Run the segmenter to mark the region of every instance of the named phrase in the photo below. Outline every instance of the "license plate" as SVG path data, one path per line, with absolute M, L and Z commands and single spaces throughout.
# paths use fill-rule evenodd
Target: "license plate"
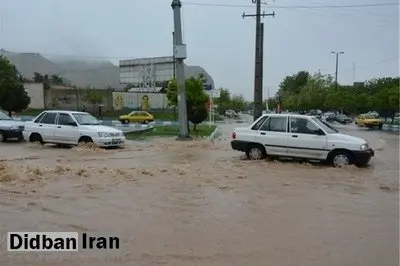
M 112 144 L 116 144 L 120 143 L 120 139 L 112 139 Z

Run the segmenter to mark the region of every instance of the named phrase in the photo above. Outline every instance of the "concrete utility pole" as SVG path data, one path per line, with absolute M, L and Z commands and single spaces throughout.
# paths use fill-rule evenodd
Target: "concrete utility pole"
M 270 16 L 275 17 L 275 12 L 267 14 L 265 12 L 261 13 L 261 0 L 252 0 L 252 3 L 256 4 L 256 14 L 247 14 L 243 13 L 242 17 L 256 17 L 256 33 L 255 56 L 255 69 L 254 92 L 254 112 L 253 119 L 255 120 L 259 118 L 262 114 L 263 104 L 263 90 L 262 86 L 263 80 L 262 54 L 263 52 L 261 47 L 263 43 L 262 38 L 263 33 L 262 32 L 263 26 L 261 22 L 261 17 Z
M 184 59 L 186 59 L 186 46 L 182 42 L 182 36 L 181 13 L 181 7 L 182 5 L 180 0 L 173 0 L 171 5 L 173 10 L 174 18 L 174 58 L 176 61 L 176 77 L 178 94 L 179 116 L 179 123 L 180 127 L 179 134 L 177 140 L 191 140 L 188 130 L 187 103 L 185 85 L 184 64 Z
M 339 52 L 331 51 L 331 53 L 336 55 L 336 64 L 335 79 L 335 89 L 337 89 L 338 85 L 338 68 L 339 54 L 344 54 L 344 52 Z
M 173 40 L 173 69 L 174 67 L 173 72 L 173 79 L 176 79 L 176 66 L 175 51 L 174 53 L 175 49 L 175 34 L 176 33 L 172 32 Z

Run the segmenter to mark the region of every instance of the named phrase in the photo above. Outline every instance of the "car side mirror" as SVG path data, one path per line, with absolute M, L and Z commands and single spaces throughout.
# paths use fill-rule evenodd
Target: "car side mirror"
M 77 123 L 73 121 L 71 122 L 69 122 L 68 125 L 71 126 L 77 126 Z

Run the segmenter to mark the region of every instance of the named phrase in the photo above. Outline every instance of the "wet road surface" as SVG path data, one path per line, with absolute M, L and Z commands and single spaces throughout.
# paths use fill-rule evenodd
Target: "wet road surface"
M 65 149 L 27 144 L 10 143 L 0 144 L 0 183 L 0 266 L 37 265 L 205 265 L 210 266 L 241 265 L 292 265 L 305 265 L 392 266 L 399 265 L 399 135 L 350 128 L 342 131 L 366 138 L 377 153 L 368 168 L 347 167 L 341 170 L 318 164 L 270 161 L 245 161 L 240 153 L 231 150 L 229 142 L 232 128 L 241 125 L 227 124 L 221 126 L 222 135 L 212 143 L 208 141 L 178 142 L 166 140 L 156 140 L 149 143 L 131 142 L 124 150 L 107 150 L 80 148 Z M 67 231 L 92 232 L 120 236 L 120 249 L 115 251 L 86 250 L 75 253 L 7 253 L 5 236 L 7 231 Z

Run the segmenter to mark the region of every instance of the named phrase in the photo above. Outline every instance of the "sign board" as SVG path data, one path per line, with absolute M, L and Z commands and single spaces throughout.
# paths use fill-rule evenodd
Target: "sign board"
M 204 84 L 203 87 L 204 85 L 204 90 L 208 91 L 212 90 L 212 85 Z
M 167 57 L 144 58 L 128 60 L 122 60 L 119 62 L 120 84 L 129 84 L 135 87 L 139 87 L 151 90 L 161 83 L 169 81 L 173 79 L 174 71 L 174 59 L 171 55 Z

